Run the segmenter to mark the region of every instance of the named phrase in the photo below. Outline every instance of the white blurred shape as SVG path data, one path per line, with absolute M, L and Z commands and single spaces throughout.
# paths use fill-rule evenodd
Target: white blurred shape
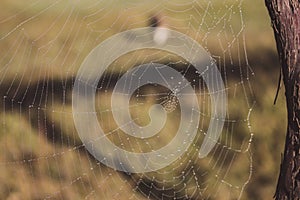
M 169 36 L 169 30 L 167 28 L 163 27 L 156 27 L 155 31 L 154 32 L 153 38 L 154 42 L 158 45 L 164 45 L 166 42 Z

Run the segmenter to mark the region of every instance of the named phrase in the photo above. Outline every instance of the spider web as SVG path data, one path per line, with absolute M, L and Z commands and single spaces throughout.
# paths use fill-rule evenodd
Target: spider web
M 8 1 L 1 1 L 0 30 L 0 95 L 1 99 L 0 160 L 0 189 L 1 199 L 15 198 L 32 199 L 243 199 L 245 187 L 251 179 L 252 169 L 251 143 L 253 136 L 250 120 L 251 112 L 254 106 L 253 93 L 250 82 L 254 75 L 248 61 L 246 49 L 245 26 L 243 15 L 243 0 L 209 1 L 136 1 L 132 0 L 90 1 Z M 152 49 L 138 50 L 121 56 L 110 65 L 97 84 L 96 109 L 98 120 L 106 135 L 115 145 L 125 150 L 138 153 L 155 151 L 169 143 L 175 135 L 180 123 L 180 104 L 175 94 L 167 88 L 154 84 L 145 85 L 136 90 L 130 101 L 130 111 L 137 124 L 144 126 L 149 123 L 148 109 L 154 104 L 161 104 L 166 111 L 168 118 L 164 127 L 155 137 L 140 139 L 128 135 L 119 129 L 113 117 L 111 103 L 112 92 L 117 81 L 129 70 L 139 65 L 149 63 L 161 63 L 177 71 L 188 80 L 195 91 L 199 104 L 200 119 L 196 137 L 188 149 L 174 162 L 165 168 L 145 173 L 130 173 L 120 172 L 106 166 L 91 155 L 86 149 L 79 137 L 73 121 L 72 106 L 72 91 L 75 78 L 82 62 L 92 49 L 112 35 L 128 30 L 149 26 L 149 22 L 154 15 L 159 15 L 168 28 L 182 33 L 194 39 L 211 54 L 223 78 L 228 99 L 227 112 L 223 130 L 216 145 L 207 157 L 199 159 L 198 154 L 211 118 L 211 109 L 210 94 L 202 78 L 193 65 L 183 58 L 168 52 Z M 120 107 L 118 113 L 126 108 Z

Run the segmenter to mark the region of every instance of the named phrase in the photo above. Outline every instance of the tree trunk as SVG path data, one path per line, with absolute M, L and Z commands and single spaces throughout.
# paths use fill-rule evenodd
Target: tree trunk
M 288 117 L 288 122 L 285 147 L 283 159 L 280 166 L 280 171 L 276 191 L 274 197 L 277 200 L 300 200 L 300 0 L 265 0 L 265 3 L 268 9 L 272 24 L 276 41 L 278 53 L 282 68 L 283 79 L 285 87 L 286 102 Z

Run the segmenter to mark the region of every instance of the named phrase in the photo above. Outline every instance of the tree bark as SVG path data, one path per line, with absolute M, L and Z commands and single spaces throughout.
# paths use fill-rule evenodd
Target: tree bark
M 280 59 L 284 85 L 285 85 L 285 91 L 288 119 L 288 123 L 286 136 L 286 140 L 283 158 L 280 167 L 280 171 L 276 191 L 274 197 L 277 200 L 300 200 L 300 120 L 300 0 L 265 0 L 265 3 L 268 9 L 276 41 L 278 54 Z

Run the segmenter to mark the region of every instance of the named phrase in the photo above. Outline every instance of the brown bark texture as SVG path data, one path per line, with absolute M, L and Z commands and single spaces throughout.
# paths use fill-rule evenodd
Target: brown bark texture
M 281 63 L 281 67 L 285 88 L 285 92 L 288 118 L 288 122 L 285 145 L 283 157 L 280 167 L 280 172 L 274 197 L 277 200 L 300 200 L 300 117 L 300 0 L 265 0 L 265 3 L 269 12 L 277 46 L 278 55 Z

